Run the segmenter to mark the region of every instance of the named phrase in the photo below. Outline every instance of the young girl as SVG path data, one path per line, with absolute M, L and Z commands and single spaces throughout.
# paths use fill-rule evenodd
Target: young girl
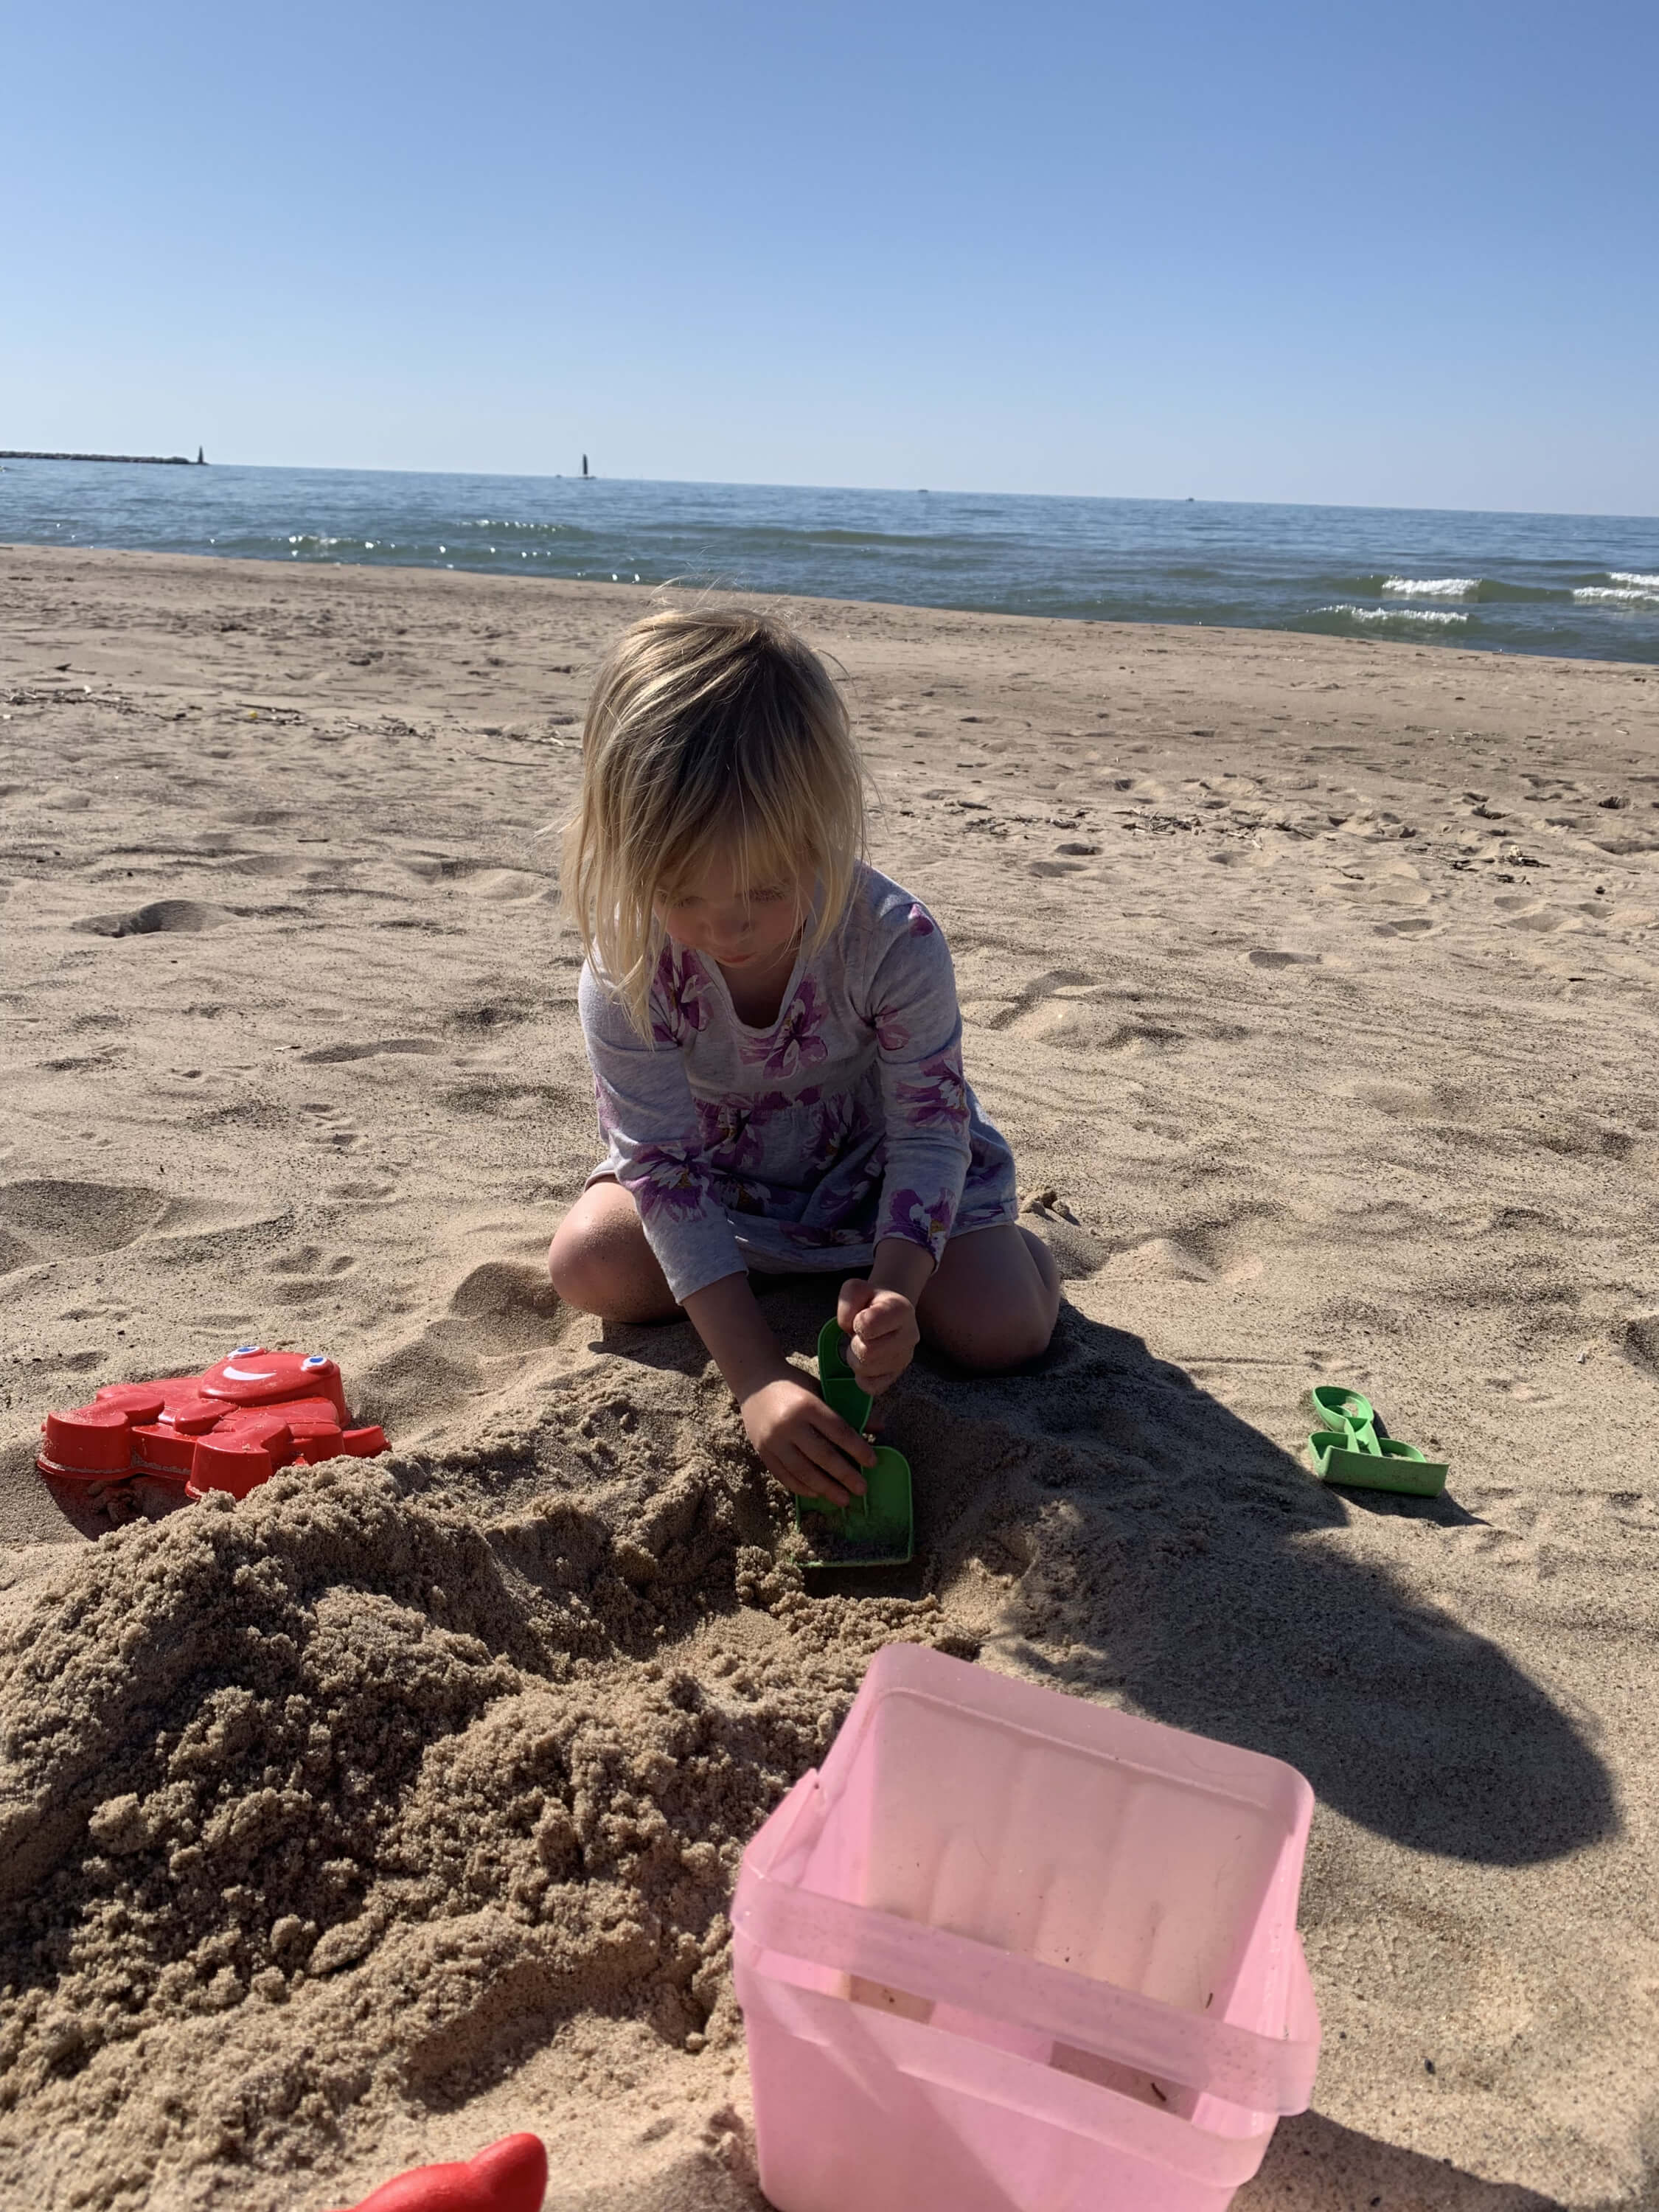
M 1059 1277 L 1045 1245 L 1018 1225 L 1012 1157 L 964 1082 L 953 969 L 942 933 L 921 904 L 865 863 L 862 781 L 842 701 L 819 660 L 779 620 L 755 612 L 659 611 L 628 630 L 601 670 L 585 724 L 580 807 L 567 835 L 564 890 L 587 952 L 578 1000 L 607 1156 L 555 1235 L 549 1261 L 558 1294 L 584 1310 L 629 1323 L 667 1319 L 684 1308 L 733 1392 L 755 1450 L 785 1487 L 843 1504 L 874 1452 L 787 1364 L 750 1288 L 749 1273 L 842 1272 L 837 1311 L 854 1372 L 873 1396 L 902 1374 L 922 1337 L 969 1370 L 996 1372 L 1045 1349 L 1058 1313 Z

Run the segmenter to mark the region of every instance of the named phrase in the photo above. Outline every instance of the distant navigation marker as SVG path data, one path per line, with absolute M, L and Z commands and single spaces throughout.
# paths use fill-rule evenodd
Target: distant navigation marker
M 589 475 L 589 466 L 587 456 L 584 452 L 581 461 L 581 476 L 586 479 Z
M 204 448 L 198 445 L 198 450 L 196 465 L 205 465 Z

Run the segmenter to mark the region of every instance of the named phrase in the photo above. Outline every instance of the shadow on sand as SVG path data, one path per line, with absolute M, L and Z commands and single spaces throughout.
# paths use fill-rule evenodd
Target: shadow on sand
M 1010 1582 L 1001 1631 L 1019 1639 L 1022 1663 L 1066 1690 L 1122 1697 L 1152 1717 L 1282 1758 L 1306 1775 L 1320 1799 L 1370 1830 L 1414 1849 L 1491 1865 L 1528 1865 L 1560 1856 L 1613 1832 L 1619 1823 L 1608 1772 L 1570 1717 L 1497 1645 L 1324 1540 L 1363 1510 L 1404 1514 L 1449 1535 L 1473 1518 L 1452 1499 L 1352 1499 L 1322 1486 L 1293 1458 L 1131 1334 L 1091 1322 L 1064 1304 L 1053 1346 L 1032 1370 L 994 1381 L 963 1378 L 924 1357 L 890 1396 L 884 1431 L 909 1458 L 916 1475 L 917 1558 L 909 1569 L 814 1575 L 814 1585 L 854 1594 L 921 1595 L 975 1557 Z M 766 1310 L 786 1347 L 811 1357 L 829 1285 L 799 1281 L 765 1288 Z M 704 1357 L 688 1326 L 605 1331 L 605 1349 L 643 1364 L 700 1372 Z
M 1315 2112 L 1279 2122 L 1260 2173 L 1234 2197 L 1233 2212 L 1355 2212 L 1379 2206 L 1398 2212 L 1562 2212 L 1557 2201 L 1520 2185 L 1488 2182 L 1453 2166 L 1340 2126 Z

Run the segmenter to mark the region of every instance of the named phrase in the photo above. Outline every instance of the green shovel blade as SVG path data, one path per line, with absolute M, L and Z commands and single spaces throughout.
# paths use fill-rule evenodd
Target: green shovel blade
M 798 1497 L 795 1502 L 797 1522 L 808 1540 L 812 1565 L 905 1565 L 913 1557 L 914 1528 L 910 1470 L 907 1462 L 895 1449 L 878 1446 L 874 1466 L 865 1469 L 866 1492 L 841 1508 L 817 1497 Z
M 817 1497 L 796 1497 L 795 1521 L 808 1541 L 812 1565 L 905 1565 L 914 1555 L 914 1524 L 911 1475 L 908 1462 L 894 1448 L 878 1446 L 875 1465 L 865 1470 L 866 1494 L 839 1508 Z M 857 1383 L 842 1353 L 842 1333 L 833 1317 L 820 1333 L 818 1352 L 820 1382 L 827 1403 L 860 1433 L 868 1418 L 872 1401 Z

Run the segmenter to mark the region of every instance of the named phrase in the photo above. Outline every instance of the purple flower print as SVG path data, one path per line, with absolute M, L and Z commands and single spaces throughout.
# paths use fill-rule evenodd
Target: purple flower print
M 881 1178 L 881 1164 L 866 1157 L 855 1166 L 841 1162 L 820 1182 L 811 1200 L 817 1218 L 839 1228 L 860 1221 L 864 1224 L 858 1232 L 860 1238 L 869 1237 L 874 1207 L 867 1203 Z
M 866 1240 L 864 1232 L 859 1230 L 801 1224 L 781 1224 L 782 1235 L 790 1243 L 805 1249 L 823 1249 L 863 1243 Z
M 926 937 L 934 933 L 935 925 L 919 903 L 912 903 L 908 915 L 908 934 L 914 937 Z
M 711 1183 L 712 1193 L 726 1210 L 757 1216 L 765 1214 L 767 1193 L 763 1186 L 736 1177 L 716 1175 Z
M 741 1054 L 745 1062 L 763 1064 L 768 1074 L 787 1078 L 828 1058 L 828 1046 L 819 1033 L 829 1010 L 820 1003 L 816 986 L 810 976 L 804 978 L 770 1036 L 743 1043 Z
M 701 1212 L 706 1193 L 705 1177 L 682 1146 L 647 1145 L 640 1147 L 619 1179 L 635 1199 L 643 1220 L 649 1221 L 665 1216 L 672 1219 L 688 1219 Z
M 652 1029 L 654 1040 L 662 1044 L 678 1045 L 706 1025 L 709 1012 L 703 1000 L 708 981 L 693 954 L 670 945 L 665 947 L 659 961 L 652 996 Z
M 698 1099 L 696 1105 L 700 1144 L 718 1166 L 726 1169 L 739 1169 L 757 1162 L 762 1150 L 761 1134 L 754 1127 L 755 1101 L 728 1097 L 713 1101 Z
M 735 1097 L 696 1102 L 700 1143 L 717 1167 L 734 1171 L 757 1164 L 765 1152 L 765 1125 L 794 1105 L 815 1105 L 819 1099 L 819 1091 L 810 1087 L 793 1100 L 780 1091 L 764 1092 L 751 1098 Z
M 872 1024 L 879 1048 L 886 1054 L 897 1054 L 907 1047 L 910 1039 L 910 1030 L 898 1019 L 896 1011 L 890 1006 L 883 1006 L 876 1009 L 872 1018 Z
M 937 1255 L 948 1237 L 955 1212 L 955 1203 L 949 1191 L 942 1190 L 930 1204 L 915 1190 L 906 1188 L 894 1194 L 887 1204 L 884 1219 L 877 1231 L 876 1242 L 890 1237 L 922 1244 Z
M 917 1127 L 941 1127 L 956 1132 L 966 1127 L 969 1117 L 966 1086 L 958 1055 L 946 1052 L 922 1063 L 919 1073 L 929 1080 L 923 1082 L 900 1082 L 896 1087 L 896 1096 L 906 1109 L 906 1118 Z
M 982 1229 L 1005 1222 L 1008 1218 L 1008 1209 L 1005 1201 L 994 1194 L 970 1205 L 965 1205 L 957 1219 L 957 1227 L 963 1231 Z
M 970 1139 L 970 1155 L 956 1224 L 957 1230 L 979 1229 L 1012 1218 L 1014 1205 L 1012 1163 L 1005 1146 L 988 1144 L 977 1133 Z
M 867 1133 L 868 1119 L 860 1101 L 850 1093 L 835 1092 L 821 1101 L 814 1130 L 807 1141 L 807 1157 L 812 1167 L 821 1170 L 831 1167 Z

